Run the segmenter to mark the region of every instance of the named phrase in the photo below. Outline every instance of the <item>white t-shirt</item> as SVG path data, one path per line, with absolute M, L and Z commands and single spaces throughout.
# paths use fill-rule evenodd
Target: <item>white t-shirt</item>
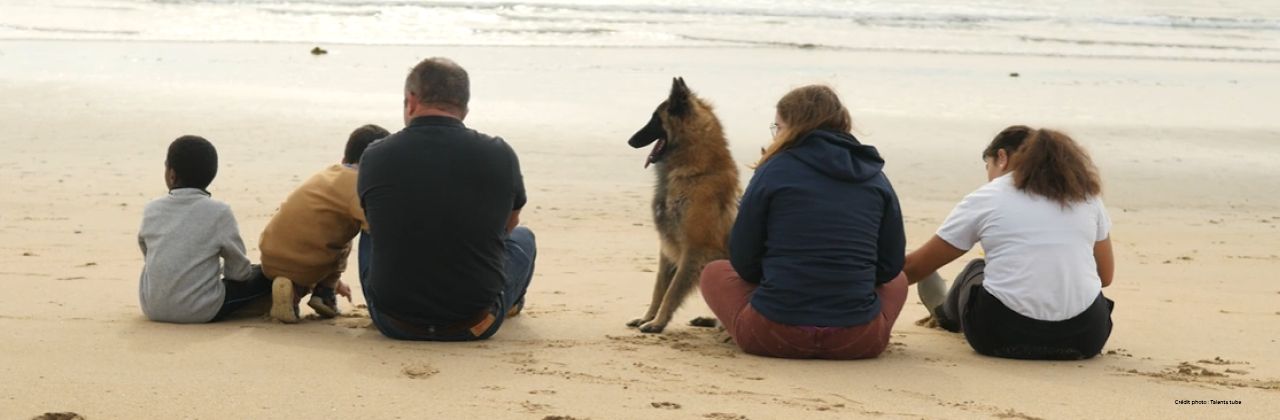
M 1075 203 L 1065 209 L 1057 202 L 1018 190 L 1014 185 L 1011 174 L 1005 174 L 971 193 L 953 210 L 937 233 L 940 238 L 958 249 L 967 250 L 980 241 L 985 252 L 986 263 L 984 288 L 1012 310 L 1033 319 L 1045 321 L 1062 321 L 1079 315 L 1094 302 L 1101 290 L 1101 282 L 1093 252 L 1095 243 L 1108 238 L 1111 222 L 1100 197 L 1081 203 Z

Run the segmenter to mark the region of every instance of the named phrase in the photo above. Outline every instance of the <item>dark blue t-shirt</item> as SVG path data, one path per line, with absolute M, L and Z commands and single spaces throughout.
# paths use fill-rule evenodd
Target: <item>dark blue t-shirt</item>
M 373 240 L 371 265 L 366 284 L 367 298 L 379 311 L 401 321 L 421 325 L 448 325 L 471 319 L 493 304 L 505 285 L 504 257 L 506 229 L 512 211 L 522 209 L 527 199 L 516 154 L 505 141 L 466 128 L 459 119 L 433 116 L 414 118 L 405 129 L 369 146 L 361 159 L 357 188 Z
M 893 280 L 904 269 L 905 237 L 899 202 L 889 180 L 882 172 L 884 162 L 874 147 L 860 144 L 851 134 L 815 130 L 805 135 L 792 147 L 770 159 L 758 168 L 743 196 L 730 239 L 730 262 L 745 281 L 759 284 L 751 299 L 752 307 L 766 318 L 787 325 L 833 327 L 857 326 L 869 323 L 880 313 L 881 304 L 874 287 Z

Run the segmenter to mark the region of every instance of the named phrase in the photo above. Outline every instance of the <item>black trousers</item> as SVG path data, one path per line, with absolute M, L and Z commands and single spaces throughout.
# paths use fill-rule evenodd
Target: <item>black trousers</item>
M 974 259 L 953 283 L 943 307 L 940 325 L 953 331 L 962 330 L 971 347 L 980 354 L 1004 358 L 1042 360 L 1075 360 L 1092 358 L 1100 353 L 1109 337 L 1113 326 L 1110 316 L 1115 303 L 1100 293 L 1090 307 L 1075 317 L 1061 321 L 1042 321 L 1027 317 L 1007 307 L 997 298 L 989 294 L 983 286 L 985 259 Z

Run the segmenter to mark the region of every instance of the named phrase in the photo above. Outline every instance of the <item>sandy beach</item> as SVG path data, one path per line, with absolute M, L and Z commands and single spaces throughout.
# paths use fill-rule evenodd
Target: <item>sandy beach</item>
M 334 418 L 565 419 L 1116 419 L 1267 418 L 1280 410 L 1280 165 L 1280 72 L 1275 64 L 742 48 L 632 48 L 328 46 L 329 55 L 311 56 L 311 44 L 9 41 L 0 42 L 0 298 L 0 419 L 23 419 L 49 411 L 74 411 L 90 419 Z M 642 167 L 648 151 L 631 149 L 624 142 L 645 123 L 676 75 L 716 105 L 746 183 L 759 148 L 767 142 L 775 100 L 793 86 L 829 82 L 850 104 L 863 142 L 879 147 L 904 208 L 910 250 L 929 238 L 957 201 L 985 181 L 980 153 L 993 134 L 1011 123 L 1059 128 L 1086 144 L 1101 169 L 1118 261 L 1116 281 L 1105 293 L 1116 302 L 1114 331 L 1102 357 L 1076 362 L 1028 362 L 979 357 L 960 336 L 913 324 L 927 313 L 912 291 L 888 352 L 875 361 L 841 362 L 775 360 L 744 355 L 714 330 L 685 326 L 682 321 L 710 313 L 698 295 L 690 298 L 664 335 L 643 335 L 623 325 L 647 307 L 658 246 L 648 208 L 654 174 Z M 346 318 L 285 325 L 253 318 L 206 325 L 149 323 L 138 308 L 138 278 L 143 262 L 135 239 L 145 203 L 166 193 L 162 177 L 165 146 L 181 134 L 199 134 L 217 145 L 221 166 L 210 192 L 233 207 L 252 260 L 258 260 L 257 237 L 283 198 L 305 178 L 339 160 L 348 132 L 368 122 L 399 130 L 404 74 L 426 56 L 450 56 L 471 72 L 473 91 L 469 127 L 506 138 L 520 156 L 530 199 L 521 219 L 539 235 L 539 257 L 525 312 L 487 342 L 459 344 L 399 342 L 382 337 L 358 308 L 343 302 Z M 1235 400 L 1239 405 L 1185 405 L 1177 400 Z M 952 276 L 967 258 L 942 270 Z

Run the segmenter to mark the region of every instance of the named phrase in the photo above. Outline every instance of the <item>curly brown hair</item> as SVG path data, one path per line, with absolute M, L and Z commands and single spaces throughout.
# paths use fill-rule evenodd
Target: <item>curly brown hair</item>
M 1021 190 L 1045 197 L 1067 207 L 1074 203 L 1084 202 L 1101 194 L 1101 183 L 1099 173 L 1086 150 L 1065 133 L 1047 129 L 1031 131 L 1026 140 L 1010 158 L 1010 168 L 1013 173 L 1013 180 L 1016 187 Z

